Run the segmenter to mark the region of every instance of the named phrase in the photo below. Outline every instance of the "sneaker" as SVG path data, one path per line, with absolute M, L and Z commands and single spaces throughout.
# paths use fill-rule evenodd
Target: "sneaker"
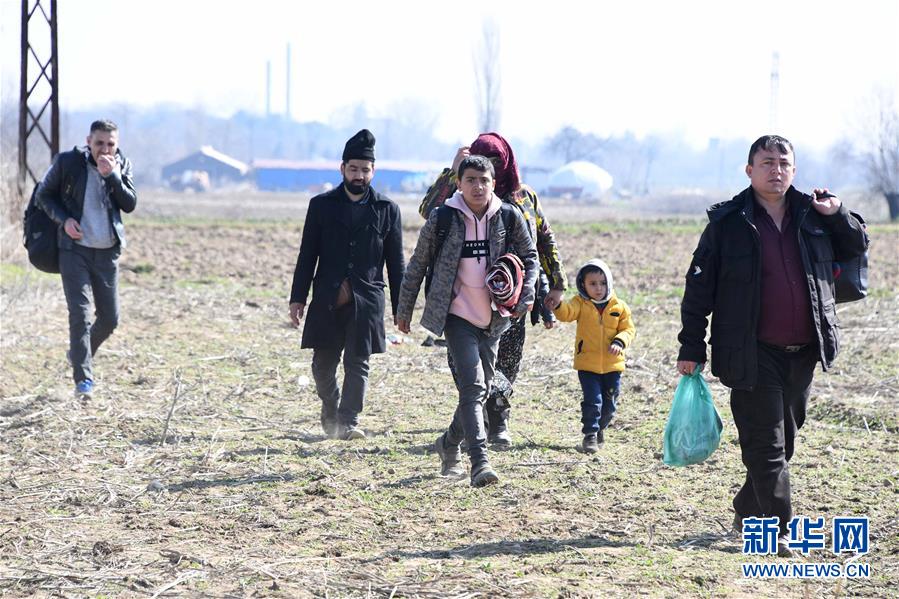
M 81 381 L 76 384 L 74 394 L 76 398 L 83 399 L 91 399 L 93 394 L 94 386 L 94 382 L 90 379 L 86 379 Z
M 446 477 L 461 477 L 464 473 L 461 463 L 462 455 L 459 447 L 451 448 L 447 448 L 445 444 L 445 433 L 438 437 L 434 444 L 434 448 L 440 459 L 441 463 L 441 476 Z
M 471 487 L 482 487 L 498 483 L 499 481 L 499 477 L 492 468 L 488 461 L 481 465 L 472 471 L 471 482 Z
M 588 434 L 584 436 L 581 447 L 582 451 L 587 454 L 592 454 L 597 453 L 599 449 L 598 440 L 598 434 Z
M 777 556 L 782 557 L 788 558 L 794 556 L 794 551 L 790 548 L 789 543 L 789 537 L 786 535 L 780 535 L 777 540 Z
M 355 425 L 342 425 L 342 439 L 346 441 L 361 440 L 366 438 L 366 434 L 362 429 Z

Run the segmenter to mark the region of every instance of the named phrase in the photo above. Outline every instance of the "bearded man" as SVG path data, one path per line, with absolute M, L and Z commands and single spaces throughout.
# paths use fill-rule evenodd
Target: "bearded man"
M 312 370 L 318 396 L 321 400 L 321 422 L 324 433 L 331 439 L 353 440 L 365 438 L 365 433 L 358 425 L 358 416 L 362 412 L 368 379 L 370 354 L 386 352 L 384 270 L 386 262 L 394 323 L 405 265 L 402 247 L 402 229 L 400 209 L 393 201 L 372 189 L 371 182 L 375 171 L 374 136 L 364 128 L 346 142 L 340 168 L 344 183 L 334 189 L 311 199 L 308 207 L 290 295 L 289 314 L 293 326 L 298 327 L 304 315 L 309 291 L 314 281 L 313 295 L 303 330 L 301 348 L 313 348 Z M 336 373 L 342 355 L 344 369 L 342 388 L 338 387 Z

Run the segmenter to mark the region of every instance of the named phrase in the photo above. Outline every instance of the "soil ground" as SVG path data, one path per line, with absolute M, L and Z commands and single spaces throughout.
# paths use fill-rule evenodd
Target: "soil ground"
M 732 497 L 744 474 L 725 388 L 709 378 L 724 427 L 720 448 L 703 465 L 670 468 L 661 463 L 662 435 L 677 379 L 674 369 L 683 275 L 703 224 L 699 217 L 649 217 L 613 207 L 546 202 L 569 273 L 591 256 L 611 262 L 619 294 L 633 309 L 638 335 L 629 353 L 619 410 L 599 455 L 579 454 L 579 385 L 571 367 L 574 325 L 529 329 L 523 367 L 513 401 L 514 449 L 490 454 L 502 482 L 482 491 L 440 476 L 432 442 L 448 423 L 456 401 L 444 349 L 420 347 L 426 333 L 419 328 L 373 360 L 361 442 L 327 441 L 319 430 L 319 404 L 310 381 L 311 351 L 299 349 L 300 332 L 287 325 L 287 299 L 307 197 L 296 196 L 223 197 L 147 193 L 127 223 L 129 246 L 121 258 L 121 323 L 96 360 L 98 391 L 91 402 L 75 400 L 66 361 L 67 317 L 60 281 L 27 268 L 20 248 L 5 247 L 2 271 L 2 400 L 0 404 L 0 593 L 4 596 L 539 597 L 606 596 L 804 597 L 895 596 L 899 587 L 899 412 L 896 400 L 899 383 L 899 226 L 871 226 L 871 297 L 839 308 L 844 348 L 831 373 L 817 372 L 807 423 L 800 433 L 791 469 L 795 514 L 816 517 L 869 516 L 871 552 L 852 561 L 871 565 L 868 579 L 762 580 L 743 578 L 741 564 L 784 560 L 743 556 L 740 537 L 730 534 Z M 412 198 L 403 201 L 408 257 L 421 223 Z M 852 558 L 815 550 L 788 563 L 848 562 Z

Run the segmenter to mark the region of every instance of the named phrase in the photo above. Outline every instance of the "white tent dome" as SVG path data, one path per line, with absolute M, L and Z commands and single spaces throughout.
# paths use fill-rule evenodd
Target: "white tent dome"
M 583 161 L 574 161 L 559 168 L 550 175 L 548 185 L 548 192 L 552 195 L 558 195 L 569 194 L 574 197 L 590 197 L 597 198 L 603 196 L 613 185 L 613 178 L 609 173 L 594 163 Z

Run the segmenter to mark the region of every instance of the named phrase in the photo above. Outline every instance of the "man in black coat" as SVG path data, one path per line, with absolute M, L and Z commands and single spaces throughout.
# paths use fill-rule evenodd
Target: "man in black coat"
M 787 529 L 792 516 L 788 462 L 793 454 L 795 437 L 805 418 L 815 365 L 819 360 L 826 371 L 833 363 L 840 345 L 834 293 L 834 262 L 856 257 L 867 249 L 867 238 L 862 224 L 827 189 L 814 189 L 812 196 L 800 192 L 791 185 L 796 171 L 792 144 L 781 136 L 762 136 L 751 146 L 746 171 L 752 185 L 731 200 L 712 207 L 708 212 L 709 219 L 689 266 L 681 309 L 682 321 L 677 369 L 680 374 L 690 374 L 707 359 L 705 338 L 709 314 L 713 314 L 711 326 L 712 373 L 732 389 L 730 402 L 747 474 L 743 485 L 733 500 L 735 528 L 742 530 L 743 518 L 779 517 L 778 555 L 791 555 Z
M 59 153 L 37 189 L 36 202 L 58 226 L 59 265 L 68 311 L 70 343 L 68 355 L 73 371 L 76 398 L 90 399 L 95 387 L 92 357 L 117 326 L 119 318 L 118 284 L 118 258 L 126 242 L 121 212 L 130 213 L 136 208 L 137 198 L 133 182 L 131 162 L 118 149 L 118 127 L 110 120 L 96 120 L 91 125 L 86 147 Z M 91 299 L 94 305 L 94 320 L 91 324 Z
M 349 440 L 365 438 L 365 434 L 358 426 L 358 415 L 362 410 L 368 378 L 370 354 L 386 352 L 384 317 L 385 305 L 383 271 L 386 262 L 394 321 L 405 266 L 402 245 L 402 227 L 399 207 L 388 198 L 372 189 L 370 184 L 374 174 L 374 136 L 364 128 L 346 142 L 340 169 L 344 181 L 339 187 L 310 199 L 291 291 L 289 310 L 292 323 L 297 328 L 304 315 L 309 288 L 313 285 L 313 296 L 304 328 L 301 347 L 313 349 L 312 369 L 317 392 L 322 402 L 321 423 L 327 437 Z M 344 375 L 342 390 L 337 387 L 336 372 L 343 353 Z

